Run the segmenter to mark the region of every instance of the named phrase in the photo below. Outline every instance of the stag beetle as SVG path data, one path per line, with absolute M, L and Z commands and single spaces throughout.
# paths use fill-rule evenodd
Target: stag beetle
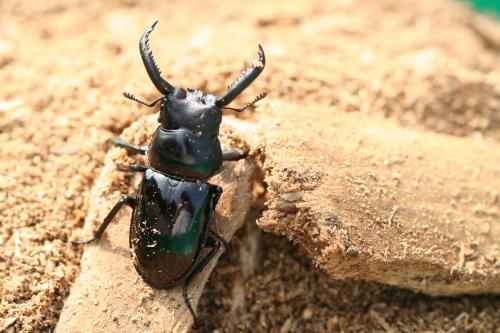
M 246 157 L 248 152 L 233 150 L 223 152 L 218 138 L 220 124 L 222 120 L 222 108 L 241 112 L 267 95 L 261 92 L 252 102 L 239 109 L 231 108 L 226 106 L 251 84 L 265 68 L 265 57 L 263 49 L 259 44 L 259 62 L 249 68 L 231 85 L 223 96 L 215 96 L 198 89 L 184 89 L 173 86 L 162 77 L 149 45 L 149 36 L 156 26 L 157 20 L 142 35 L 139 45 L 140 53 L 146 70 L 152 82 L 163 96 L 152 103 L 147 103 L 124 91 L 123 96 L 151 108 L 160 101 L 159 125 L 148 147 L 139 147 L 118 139 L 111 144 L 124 148 L 131 154 L 141 154 L 147 157 L 147 165 L 130 164 L 126 169 L 144 173 L 136 197 L 125 195 L 116 203 L 91 239 L 74 243 L 83 244 L 98 241 L 119 210 L 126 204 L 133 209 L 130 230 L 129 243 L 135 267 L 138 272 L 148 284 L 155 288 L 166 289 L 182 284 L 184 299 L 197 327 L 201 325 L 188 299 L 187 289 L 191 281 L 210 261 L 223 244 L 227 248 L 227 241 L 211 229 L 215 208 L 222 193 L 222 187 L 208 183 L 209 179 L 221 169 L 223 161 L 235 161 Z

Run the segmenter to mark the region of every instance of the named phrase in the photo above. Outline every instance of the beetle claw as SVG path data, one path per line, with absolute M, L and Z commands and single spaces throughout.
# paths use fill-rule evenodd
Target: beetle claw
M 164 95 L 166 95 L 174 90 L 174 87 L 161 76 L 161 72 L 159 68 L 156 63 L 149 45 L 149 35 L 154 29 L 158 21 L 155 21 L 144 33 L 139 43 L 140 53 L 147 72 L 151 80 L 157 89 Z
M 258 61 L 243 72 L 228 88 L 228 90 L 225 95 L 217 97 L 216 105 L 220 107 L 224 106 L 228 104 L 250 85 L 260 74 L 263 70 L 265 66 L 265 56 L 264 51 L 261 45 L 259 43 Z M 258 99 L 253 102 L 254 103 L 258 100 L 266 96 L 264 95 Z

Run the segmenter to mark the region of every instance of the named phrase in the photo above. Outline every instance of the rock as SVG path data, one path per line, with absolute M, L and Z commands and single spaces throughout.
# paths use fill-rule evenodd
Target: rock
M 181 287 L 170 290 L 156 290 L 147 285 L 135 270 L 130 256 L 128 238 L 131 210 L 127 208 L 121 210 L 105 233 L 99 243 L 87 246 L 82 257 L 81 273 L 72 288 L 70 295 L 66 301 L 55 332 L 188 332 L 193 324 L 192 317 L 184 303 Z M 227 239 L 243 224 L 249 211 L 252 197 L 252 180 L 254 168 L 250 161 L 227 162 L 224 170 L 210 181 L 223 187 L 224 191 L 216 210 L 216 219 L 214 229 Z M 93 189 L 90 208 L 86 221 L 85 232 L 80 238 L 87 238 L 93 233 L 114 204 L 123 193 L 134 193 L 140 174 L 133 177 L 117 170 L 116 164 L 129 164 L 131 160 L 123 149 L 113 148 L 106 157 L 104 169 Z M 155 115 L 140 120 L 125 131 L 121 137 L 130 142 L 141 145 L 145 143 L 157 126 Z M 195 307 L 203 288 L 217 260 L 213 260 L 192 283 L 189 290 L 192 303 Z M 235 137 L 227 127 L 223 127 L 221 136 L 223 145 Z M 239 142 L 232 142 L 227 148 L 236 146 Z
M 265 213 L 258 223 L 264 230 L 283 235 L 301 244 L 312 255 L 316 262 L 334 278 L 359 278 L 410 289 L 432 295 L 447 295 L 493 293 L 500 293 L 500 167 L 500 143 L 474 138 L 463 138 L 403 128 L 392 120 L 352 113 L 341 113 L 324 108 L 276 104 L 267 111 L 274 120 L 264 119 L 258 126 L 261 130 L 260 148 L 269 198 Z

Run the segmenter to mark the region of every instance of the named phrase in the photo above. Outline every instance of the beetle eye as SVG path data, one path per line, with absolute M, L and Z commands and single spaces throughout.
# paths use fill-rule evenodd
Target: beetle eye
M 187 95 L 186 91 L 184 89 L 180 88 L 175 88 L 174 95 L 176 98 L 181 99 L 185 99 Z

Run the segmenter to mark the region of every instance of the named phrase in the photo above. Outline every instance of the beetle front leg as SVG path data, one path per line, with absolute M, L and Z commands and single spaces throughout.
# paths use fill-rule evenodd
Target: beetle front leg
M 130 154 L 138 154 L 145 155 L 147 151 L 148 146 L 144 146 L 140 147 L 126 142 L 120 139 L 117 139 L 112 141 L 111 142 L 112 145 L 126 149 Z
M 222 154 L 222 160 L 225 161 L 238 161 L 238 160 L 246 158 L 249 154 L 249 150 L 243 150 L 245 151 L 233 149 L 232 150 L 224 151 Z
M 118 170 L 126 172 L 144 172 L 148 169 L 146 166 L 139 164 L 123 165 L 125 164 L 118 164 L 116 165 Z

